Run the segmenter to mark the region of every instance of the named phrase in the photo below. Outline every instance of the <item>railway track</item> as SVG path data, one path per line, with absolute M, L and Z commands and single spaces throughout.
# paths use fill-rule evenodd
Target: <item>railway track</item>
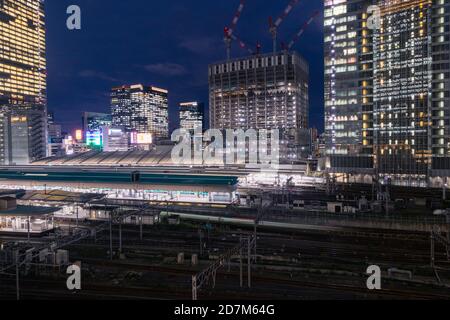
M 450 294 L 426 292 L 430 288 L 408 289 L 386 289 L 371 291 L 363 287 L 364 281 L 357 281 L 352 285 L 339 283 L 325 282 L 315 282 L 303 280 L 282 278 L 259 273 L 255 273 L 252 278 L 256 292 L 249 294 L 248 298 L 256 299 L 273 298 L 274 294 L 280 298 L 286 295 L 291 296 L 304 296 L 308 290 L 316 290 L 325 295 L 333 294 L 356 295 L 362 298 L 405 299 L 436 300 L 450 300 Z M 102 260 L 85 260 L 90 266 L 103 267 L 113 270 L 130 271 L 144 271 L 166 276 L 170 276 L 172 284 L 176 289 L 175 293 L 172 289 L 163 290 L 156 288 L 149 288 L 132 286 L 124 287 L 89 283 L 83 287 L 83 291 L 74 296 L 69 294 L 68 298 L 81 297 L 90 298 L 94 297 L 118 299 L 149 299 L 165 297 L 169 299 L 188 299 L 190 292 L 190 277 L 197 271 L 164 266 L 151 266 L 113 261 L 107 263 Z M 215 292 L 219 294 L 213 296 L 214 299 L 235 299 L 235 295 L 219 293 L 222 292 L 241 292 L 237 287 L 239 275 L 236 271 L 227 272 L 223 270 L 218 273 L 218 288 Z M 61 282 L 54 281 L 32 280 L 26 279 L 25 297 L 38 293 L 32 286 L 38 286 L 46 289 L 39 292 L 59 292 L 58 288 L 64 292 L 61 288 Z M 230 285 L 231 278 L 235 280 L 236 285 Z M 259 290 L 270 292 L 270 294 L 261 294 Z M 206 294 L 211 290 L 206 289 Z M 223 281 L 229 285 L 223 285 Z
M 228 273 L 222 270 L 218 274 L 219 279 L 235 279 L 235 284 L 222 283 L 220 289 L 213 292 L 205 291 L 206 295 L 211 294 L 211 298 L 235 299 L 238 292 L 240 297 L 256 299 L 269 299 L 275 297 L 306 297 L 312 292 L 329 296 L 356 296 L 361 298 L 414 299 L 449 299 L 449 295 L 442 293 L 434 287 L 406 288 L 394 287 L 374 292 L 369 291 L 361 285 L 361 278 L 357 277 L 350 279 L 353 283 L 333 283 L 333 279 L 342 280 L 333 273 L 315 281 L 289 277 L 289 273 L 281 271 L 260 271 L 272 267 L 283 266 L 287 267 L 297 265 L 288 261 L 298 259 L 303 266 L 314 266 L 351 272 L 362 275 L 363 269 L 367 261 L 386 266 L 409 266 L 413 269 L 422 267 L 429 262 L 429 238 L 426 234 L 401 232 L 406 238 L 387 237 L 380 240 L 365 233 L 355 237 L 344 234 L 312 230 L 301 232 L 288 232 L 284 233 L 263 231 L 258 233 L 258 255 L 269 257 L 277 256 L 283 260 L 278 262 L 259 261 L 254 273 L 253 281 L 257 284 L 256 291 L 249 293 L 237 288 L 239 274 L 234 271 Z M 159 228 L 145 228 L 143 241 L 139 241 L 139 232 L 136 228 L 124 226 L 122 232 L 124 251 L 134 258 L 126 261 L 111 261 L 81 255 L 77 252 L 93 251 L 100 250 L 105 252 L 110 249 L 106 233 L 99 236 L 98 242 L 85 241 L 69 246 L 70 251 L 85 264 L 103 270 L 117 270 L 114 272 L 123 272 L 131 270 L 169 277 L 177 290 L 175 295 L 160 288 L 131 287 L 121 287 L 92 283 L 77 298 L 145 299 L 166 297 L 170 299 L 186 299 L 190 297 L 190 279 L 200 268 L 185 267 L 181 268 L 161 265 L 138 264 L 136 260 L 146 261 L 146 257 L 162 255 L 176 257 L 176 252 L 199 253 L 199 237 L 197 228 L 178 230 Z M 244 228 L 228 228 L 220 232 L 216 231 L 210 232 L 209 245 L 210 254 L 217 255 L 235 246 L 241 235 L 249 235 L 253 232 Z M 48 298 L 58 296 L 60 290 L 52 284 L 45 288 L 46 292 L 38 295 L 39 289 L 34 288 L 32 284 L 41 284 L 45 286 L 48 280 L 34 280 L 24 279 L 24 296 L 30 298 Z M 114 250 L 118 249 L 118 231 L 115 227 L 113 234 Z M 444 261 L 446 257 L 441 249 L 436 256 L 437 261 Z M 64 297 L 73 298 L 73 294 L 64 293 Z

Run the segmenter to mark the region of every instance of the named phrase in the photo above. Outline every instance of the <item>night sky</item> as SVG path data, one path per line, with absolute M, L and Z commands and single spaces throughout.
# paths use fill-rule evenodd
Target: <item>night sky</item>
M 162 87 L 169 90 L 171 130 L 178 125 L 177 105 L 181 101 L 201 100 L 208 104 L 208 86 L 207 67 L 209 63 L 225 60 L 226 54 L 223 38 L 223 27 L 230 24 L 240 0 L 173 0 L 169 1 L 135 0 L 46 0 L 48 79 L 48 109 L 55 112 L 56 121 L 63 125 L 63 129 L 70 131 L 81 126 L 81 111 L 109 112 L 109 93 L 112 86 L 140 83 Z M 294 48 L 310 62 L 310 93 L 311 125 L 323 129 L 323 13 L 313 24 Z M 259 40 L 262 44 L 264 53 L 272 50 L 272 43 L 268 28 L 268 17 L 281 15 L 289 0 L 247 0 L 247 4 L 235 33 L 253 47 Z M 316 10 L 322 10 L 323 2 L 316 0 L 303 0 L 294 10 L 279 30 L 279 41 L 289 42 L 305 21 Z M 67 7 L 73 4 L 80 6 L 82 13 L 82 30 L 69 31 L 66 27 Z M 233 43 L 233 57 L 245 56 L 246 52 Z

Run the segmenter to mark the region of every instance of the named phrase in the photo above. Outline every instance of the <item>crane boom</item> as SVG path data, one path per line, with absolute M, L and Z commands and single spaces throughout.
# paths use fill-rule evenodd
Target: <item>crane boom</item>
M 273 42 L 273 48 L 274 54 L 276 53 L 277 49 L 277 38 L 278 28 L 291 12 L 294 8 L 300 1 L 301 0 L 291 0 L 290 2 L 283 12 L 277 19 L 274 23 L 271 17 L 269 18 L 270 32 L 272 34 Z
M 230 60 L 231 56 L 231 48 L 232 36 L 235 30 L 245 6 L 245 1 L 247 0 L 240 0 L 240 3 L 236 12 L 229 27 L 225 27 L 224 32 L 225 33 L 224 40 L 227 50 L 227 59 Z
M 283 13 L 279 16 L 277 20 L 275 21 L 274 26 L 278 28 L 284 20 L 290 13 L 293 9 L 300 1 L 301 0 L 291 0 L 291 1 L 286 8 Z
M 246 43 L 242 40 L 236 34 L 232 34 L 231 37 L 231 39 L 237 42 L 241 48 L 247 50 L 250 55 L 254 55 L 254 53 Z
M 287 47 L 287 50 L 291 50 L 292 48 L 299 39 L 304 33 L 307 29 L 312 23 L 319 14 L 321 12 L 317 11 L 303 24 L 303 25 L 299 31 L 294 37 Z
M 229 34 L 232 35 L 238 23 L 242 13 L 245 6 L 245 0 L 240 0 L 240 3 L 235 15 L 229 28 Z

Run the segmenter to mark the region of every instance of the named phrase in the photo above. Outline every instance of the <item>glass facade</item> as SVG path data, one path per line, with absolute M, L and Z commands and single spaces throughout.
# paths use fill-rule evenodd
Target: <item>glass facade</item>
M 434 175 L 450 176 L 449 146 L 449 60 L 449 19 L 450 7 L 445 0 L 326 0 L 325 5 L 325 94 L 326 148 L 333 172 L 376 174 L 404 185 L 428 185 Z M 367 8 L 374 4 L 380 9 L 380 26 L 370 27 L 372 15 Z
M 374 77 L 374 139 L 375 145 L 374 154 L 379 172 L 398 176 L 407 175 L 412 178 L 420 179 L 426 177 L 431 163 L 431 148 L 428 140 L 429 130 L 432 124 L 429 120 L 430 102 L 431 67 L 432 61 L 428 37 L 429 16 L 431 3 L 429 0 L 409 1 L 386 0 L 379 3 L 381 10 L 381 28 L 374 33 L 374 63 L 376 70 Z
M 104 126 L 109 127 L 112 125 L 112 118 L 111 114 L 102 113 L 90 112 L 83 112 L 82 118 L 82 122 L 83 132 L 93 131 L 97 131 L 104 127 Z
M 46 73 L 45 42 L 45 20 L 43 0 L 0 0 L 0 132 L 0 163 L 7 164 L 15 161 L 14 159 L 26 159 L 32 161 L 46 156 Z M 19 122 L 27 127 L 27 132 L 23 132 L 23 143 L 17 144 L 12 133 L 22 127 Z M 18 150 L 19 146 L 26 148 Z M 18 122 L 14 119 L 22 119 Z
M 180 128 L 192 131 L 197 128 L 206 129 L 204 123 L 205 118 L 204 109 L 204 104 L 197 102 L 187 102 L 185 103 L 180 103 Z
M 365 13 L 368 7 L 373 1 L 369 0 L 350 1 L 342 0 L 326 0 L 325 5 L 325 47 L 325 130 L 327 138 L 326 151 L 327 155 L 341 155 L 352 156 L 364 154 L 372 155 L 371 144 L 371 129 L 372 94 L 373 88 L 372 81 L 373 73 L 372 50 L 372 31 L 367 28 L 367 17 Z

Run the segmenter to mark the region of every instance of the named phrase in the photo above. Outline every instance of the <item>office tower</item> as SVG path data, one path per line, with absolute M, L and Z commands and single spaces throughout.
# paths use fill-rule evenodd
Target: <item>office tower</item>
M 123 129 L 119 128 L 108 127 L 104 127 L 100 130 L 102 131 L 102 135 L 103 151 L 108 152 L 125 151 L 129 151 L 129 139 L 127 133 Z
M 29 109 L 21 107 L 22 108 L 13 108 L 5 114 L 5 131 L 4 150 L 5 164 L 14 165 L 26 165 L 32 162 L 47 157 L 47 121 L 45 112 L 40 108 L 31 108 Z
M 48 142 L 47 146 L 48 152 L 47 151 L 48 156 L 57 156 L 62 155 L 62 149 L 63 137 L 62 132 L 61 125 L 57 125 L 53 124 L 48 126 Z
M 333 165 L 341 165 L 345 167 L 352 165 L 356 168 L 362 166 L 368 168 L 373 166 L 372 133 L 371 129 L 373 125 L 369 122 L 372 118 L 371 114 L 373 110 L 372 91 L 373 73 L 372 30 L 367 27 L 367 8 L 375 1 L 369 0 L 348 1 L 328 0 L 325 3 L 325 18 L 324 22 L 325 28 L 324 46 L 325 54 L 325 111 L 326 153 L 332 157 L 331 161 Z M 339 163 L 344 161 L 348 163 Z
M 112 115 L 110 114 L 94 112 L 83 112 L 82 115 L 82 124 L 83 132 L 85 133 L 89 131 L 97 131 L 101 129 L 103 127 L 108 127 L 112 125 Z
M 425 182 L 431 168 L 432 158 L 432 146 L 429 140 L 429 136 L 433 129 L 431 107 L 433 88 L 431 88 L 433 53 L 430 47 L 428 27 L 432 25 L 431 20 L 432 9 L 430 1 L 408 1 L 404 2 L 388 0 L 379 2 L 382 13 L 381 26 L 379 30 L 374 32 L 374 64 L 376 72 L 374 74 L 374 117 L 373 121 L 374 141 L 374 153 L 376 168 L 382 174 L 391 175 L 397 180 L 411 179 Z
M 22 163 L 36 160 L 46 156 L 46 70 L 45 47 L 45 32 L 44 9 L 42 0 L 11 0 L 7 1 L 0 1 L 0 134 L 0 163 L 5 164 L 17 162 Z M 16 132 L 19 136 L 13 136 Z M 26 129 L 27 124 L 30 128 Z
M 308 91 L 309 71 L 308 63 L 295 52 L 284 52 L 276 54 L 268 54 L 249 57 L 211 65 L 209 69 L 210 126 L 214 129 L 279 129 L 281 133 L 281 145 L 289 146 L 291 150 L 282 153 L 281 158 L 298 158 L 298 129 L 308 128 L 309 112 L 309 95 Z
M 446 177 L 450 172 L 448 127 L 449 44 L 449 11 L 442 0 L 412 0 L 406 1 L 394 0 L 338 1 L 325 2 L 325 84 L 327 153 L 331 159 L 332 172 L 353 174 L 366 181 L 370 180 L 369 176 L 374 175 L 397 184 L 417 186 L 439 183 L 439 176 Z M 370 5 L 377 5 L 381 14 L 380 25 L 374 27 L 370 20 L 372 16 L 368 9 Z
M 62 156 L 63 154 L 63 142 L 62 129 L 61 125 L 53 124 L 48 124 L 48 142 L 47 146 L 48 152 L 47 151 L 48 156 Z
M 138 84 L 138 85 L 125 86 L 113 88 L 111 94 L 111 99 L 112 121 L 114 127 L 123 127 L 127 133 L 135 132 L 140 133 L 148 133 L 157 138 L 165 138 L 169 137 L 168 113 L 168 91 L 160 88 Z
M 180 128 L 192 131 L 197 128 L 200 128 L 200 132 L 201 131 L 206 129 L 205 120 L 205 111 L 203 103 L 195 102 L 183 102 L 185 103 L 180 103 L 179 107 L 180 119 Z

